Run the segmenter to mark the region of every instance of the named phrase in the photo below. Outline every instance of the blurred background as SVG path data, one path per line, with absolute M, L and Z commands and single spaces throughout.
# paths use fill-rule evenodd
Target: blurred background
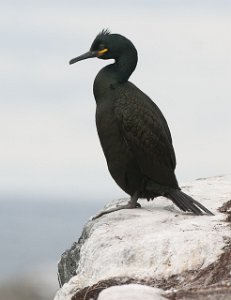
M 165 115 L 172 133 L 178 163 L 176 172 L 180 184 L 198 178 L 230 173 L 231 167 L 230 159 L 231 147 L 230 131 L 231 93 L 231 2 L 223 0 L 188 0 L 96 1 L 32 1 L 0 0 L 0 28 L 1 36 L 0 59 L 0 215 L 0 300 L 52 299 L 58 287 L 56 266 L 61 254 L 79 237 L 83 224 L 106 203 L 114 199 L 127 196 L 117 186 L 109 175 L 104 157 L 98 139 L 95 126 L 95 103 L 92 91 L 93 82 L 98 70 L 110 62 L 95 59 L 84 61 L 72 66 L 67 65 L 70 59 L 87 51 L 96 35 L 104 28 L 108 28 L 114 33 L 119 33 L 131 39 L 138 51 L 139 59 L 137 68 L 130 80 L 153 99 Z

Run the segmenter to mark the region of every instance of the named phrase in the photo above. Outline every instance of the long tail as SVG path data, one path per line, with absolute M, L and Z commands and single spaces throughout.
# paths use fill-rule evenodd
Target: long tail
M 195 200 L 191 197 L 180 190 L 176 189 L 175 190 L 171 190 L 168 194 L 168 198 L 172 200 L 174 204 L 178 206 L 179 208 L 185 212 L 191 212 L 195 214 L 196 215 L 203 215 L 203 211 L 204 212 L 209 215 L 215 215 L 205 207 L 202 204 Z

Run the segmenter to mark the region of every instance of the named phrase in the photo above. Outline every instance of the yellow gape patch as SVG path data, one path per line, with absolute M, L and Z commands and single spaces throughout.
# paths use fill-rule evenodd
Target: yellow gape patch
M 97 55 L 98 53 L 98 56 L 100 56 L 107 52 L 109 50 L 106 48 L 104 49 L 103 49 L 99 51 L 98 51 Z

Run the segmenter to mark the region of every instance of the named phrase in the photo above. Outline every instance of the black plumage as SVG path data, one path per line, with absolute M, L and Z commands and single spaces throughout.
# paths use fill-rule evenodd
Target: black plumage
M 136 67 L 138 58 L 136 49 L 130 40 L 118 34 L 110 34 L 108 30 L 103 30 L 95 39 L 91 47 L 89 52 L 71 60 L 70 64 L 91 57 L 97 57 L 101 59 L 114 59 L 115 62 L 103 68 L 97 75 L 94 82 L 94 94 L 97 106 L 96 111 L 96 123 L 99 137 L 106 158 L 109 171 L 116 182 L 123 190 L 131 196 L 131 200 L 127 204 L 102 212 L 98 216 L 114 211 L 125 208 L 133 208 L 138 206 L 137 201 L 140 197 L 149 200 L 159 196 L 163 196 L 172 200 L 181 210 L 191 212 L 197 215 L 202 215 L 203 212 L 212 215 L 210 211 L 198 202 L 180 190 L 174 171 L 176 166 L 176 160 L 170 131 L 167 123 L 162 113 L 155 103 L 144 93 L 128 80 L 130 76 Z

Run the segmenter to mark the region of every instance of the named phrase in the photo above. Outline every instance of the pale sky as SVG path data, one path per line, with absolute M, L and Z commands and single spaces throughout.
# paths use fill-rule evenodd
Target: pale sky
M 231 151 L 230 133 L 231 129 L 231 1 L 225 1 L 119 1 L 114 2 L 108 1 L 15 1 L 0 1 L 0 28 L 1 36 L 0 59 L 0 76 L 1 80 L 0 99 L 0 196 L 9 195 L 35 195 L 82 199 L 109 200 L 125 196 L 124 192 L 118 187 L 109 174 L 96 132 L 95 121 L 95 102 L 92 91 L 93 81 L 97 73 L 108 61 L 93 59 L 69 66 L 67 61 L 87 51 L 98 32 L 107 27 L 114 33 L 119 33 L 131 39 L 138 51 L 139 59 L 138 66 L 130 80 L 153 99 L 165 115 L 171 131 L 177 159 L 176 173 L 180 184 L 197 178 L 231 173 L 230 155 Z

